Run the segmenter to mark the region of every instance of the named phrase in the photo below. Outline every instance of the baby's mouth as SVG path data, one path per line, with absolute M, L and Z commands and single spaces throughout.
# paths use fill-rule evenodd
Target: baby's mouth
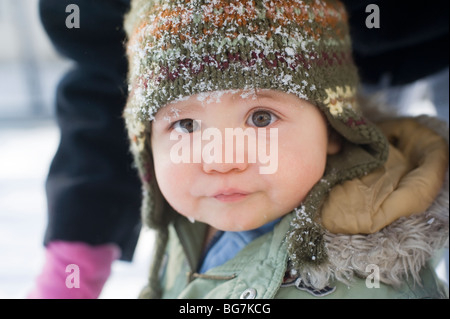
M 214 194 L 212 197 L 222 202 L 235 202 L 243 199 L 250 195 L 248 194 L 250 193 L 241 190 L 235 189 L 225 189 L 227 190 L 222 190 Z

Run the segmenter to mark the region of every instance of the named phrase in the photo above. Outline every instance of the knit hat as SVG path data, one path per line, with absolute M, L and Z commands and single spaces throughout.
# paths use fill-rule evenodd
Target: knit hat
M 273 89 L 293 94 L 314 104 L 324 113 L 330 124 L 343 138 L 343 146 L 339 153 L 328 157 L 324 176 L 311 190 L 301 206 L 295 209 L 296 215 L 287 238 L 291 261 L 296 268 L 306 263 L 320 264 L 328 260 L 323 237 L 324 230 L 320 223 L 320 208 L 330 189 L 338 183 L 364 175 L 383 164 L 387 156 L 388 148 L 384 135 L 363 117 L 357 105 L 356 95 L 359 82 L 356 68 L 353 62 L 345 8 L 339 1 L 305 0 L 207 0 L 134 0 L 125 24 L 128 36 L 127 51 L 129 62 L 129 97 L 124 114 L 131 142 L 131 148 L 143 185 L 144 199 L 142 210 L 146 223 L 152 227 L 162 229 L 173 219 L 173 213 L 158 189 L 154 176 L 150 143 L 150 122 L 157 111 L 169 102 L 179 100 L 184 97 L 206 92 L 232 90 Z

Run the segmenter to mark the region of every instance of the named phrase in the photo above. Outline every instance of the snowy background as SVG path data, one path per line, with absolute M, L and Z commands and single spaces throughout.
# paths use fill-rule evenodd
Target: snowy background
M 0 298 L 25 298 L 44 262 L 44 251 L 42 243 L 47 220 L 45 191 L 44 185 L 49 165 L 59 142 L 59 133 L 54 117 L 54 98 L 56 85 L 71 63 L 57 55 L 42 28 L 38 17 L 37 0 L 0 0 L 0 38 L 2 42 L 0 49 Z M 113 265 L 113 272 L 100 297 L 105 298 L 136 298 L 146 281 L 154 234 L 146 230 L 141 236 L 133 263 L 116 261 Z
M 70 66 L 70 62 L 62 58 L 55 53 L 40 24 L 37 8 L 37 0 L 0 0 L 0 38 L 2 42 L 0 50 L 0 298 L 25 298 L 44 262 L 44 252 L 42 241 L 47 220 L 44 184 L 50 162 L 59 142 L 59 134 L 54 117 L 54 100 L 55 88 L 59 79 Z M 141 236 L 133 263 L 114 262 L 112 275 L 101 294 L 100 298 L 136 298 L 146 279 L 154 233 L 145 230 Z M 398 100 L 404 113 L 421 113 L 436 114 L 437 104 L 440 117 L 448 119 L 448 70 L 427 82 L 421 81 L 404 90 L 391 92 L 391 97 Z M 448 249 L 446 253 L 447 263 L 443 262 L 438 266 L 438 272 L 443 279 L 448 281 Z M 430 85 L 441 86 L 443 94 L 437 99 L 428 93 Z

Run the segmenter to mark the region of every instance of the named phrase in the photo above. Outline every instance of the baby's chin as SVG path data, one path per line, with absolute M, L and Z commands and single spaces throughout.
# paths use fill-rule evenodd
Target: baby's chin
M 222 222 L 216 218 L 216 219 L 212 220 L 199 218 L 191 217 L 184 215 L 191 223 L 201 222 L 217 230 L 222 231 L 230 231 L 234 232 L 247 231 L 258 228 L 271 221 L 253 221 L 255 220 L 247 221 L 242 221 L 236 220 L 232 221 L 226 220 Z
M 179 213 L 185 217 L 191 222 L 201 222 L 221 231 L 228 231 L 237 232 L 254 230 L 285 215 L 280 212 L 271 210 L 270 207 L 270 203 L 265 202 L 261 206 L 261 200 L 254 200 L 249 203 L 244 203 L 212 205 L 208 200 L 207 205 L 195 205 L 189 209 L 184 207 L 183 211 Z
M 209 226 L 213 227 L 218 230 L 225 231 L 239 232 L 244 231 L 250 231 L 258 228 L 272 221 L 267 219 L 261 220 L 262 219 L 259 219 L 255 220 L 248 220 L 242 221 L 236 220 L 230 223 L 229 221 L 221 223 L 216 220 L 216 221 L 211 222 L 207 223 Z

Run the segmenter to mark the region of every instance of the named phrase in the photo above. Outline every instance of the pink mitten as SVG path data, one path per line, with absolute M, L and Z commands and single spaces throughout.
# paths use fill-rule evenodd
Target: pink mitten
M 37 299 L 93 299 L 98 298 L 106 281 L 110 275 L 112 262 L 120 256 L 120 249 L 115 245 L 109 244 L 94 246 L 79 242 L 54 241 L 47 246 L 46 253 L 46 261 L 42 272 L 37 278 L 35 287 L 28 296 L 28 298 Z

